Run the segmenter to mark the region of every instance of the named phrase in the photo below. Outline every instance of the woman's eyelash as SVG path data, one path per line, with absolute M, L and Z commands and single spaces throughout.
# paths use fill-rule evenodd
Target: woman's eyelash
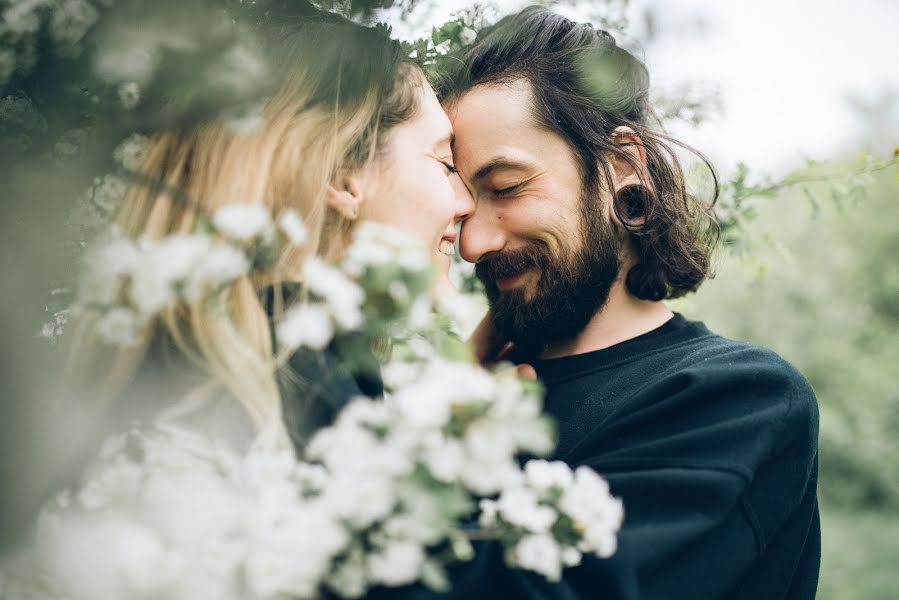
M 458 171 L 455 166 L 449 163 L 442 161 L 441 161 L 444 166 L 446 167 L 450 174 L 454 174 L 459 172 Z

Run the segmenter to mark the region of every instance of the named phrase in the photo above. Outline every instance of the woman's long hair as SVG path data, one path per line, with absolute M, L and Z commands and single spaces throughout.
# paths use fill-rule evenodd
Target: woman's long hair
M 277 259 L 273 273 L 241 277 L 221 292 L 220 301 L 170 306 L 157 318 L 137 346 L 130 348 L 113 347 L 97 336 L 97 315 L 85 314 L 68 331 L 66 377 L 70 385 L 85 385 L 101 398 L 112 399 L 122 393 L 144 361 L 151 343 L 163 337 L 175 352 L 206 376 L 191 393 L 229 392 L 242 404 L 258 431 L 272 427 L 283 434 L 280 397 L 274 373 L 276 365 L 269 315 L 258 294 L 263 286 L 298 279 L 304 252 L 314 252 L 331 261 L 344 249 L 352 224 L 327 205 L 324 192 L 339 168 L 360 168 L 375 156 L 389 127 L 411 117 L 416 107 L 414 89 L 421 75 L 385 30 L 360 27 L 335 18 L 308 21 L 269 32 L 268 41 L 282 67 L 275 93 L 265 104 L 262 125 L 255 131 L 241 133 L 220 119 L 183 130 L 156 134 L 135 182 L 127 193 L 117 224 L 129 238 L 153 240 L 194 230 L 199 215 L 208 215 L 231 202 L 263 205 L 274 214 L 291 207 L 302 216 L 310 234 L 303 251 L 287 247 Z

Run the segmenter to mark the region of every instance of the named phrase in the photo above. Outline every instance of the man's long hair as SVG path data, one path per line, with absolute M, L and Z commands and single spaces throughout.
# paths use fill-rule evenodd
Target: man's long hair
M 711 163 L 699 152 L 665 134 L 649 103 L 649 74 L 643 63 L 619 45 L 609 33 L 570 20 L 541 7 L 531 6 L 483 30 L 458 63 L 437 85 L 444 104 L 451 104 L 477 85 L 500 85 L 525 78 L 533 86 L 533 113 L 538 123 L 564 137 L 578 157 L 584 190 L 594 198 L 599 190 L 615 191 L 608 160 L 613 154 L 628 162 L 637 173 L 649 173 L 642 194 L 619 194 L 614 201 L 615 214 L 629 231 L 637 260 L 626 276 L 628 291 L 640 299 L 655 300 L 678 297 L 696 289 L 711 272 L 710 255 L 719 233 L 713 209 L 718 193 L 718 181 Z M 702 200 L 687 189 L 683 168 L 675 153 L 676 146 L 696 155 L 708 167 L 713 184 L 711 198 Z M 624 147 L 615 141 L 612 131 L 621 126 L 630 127 L 641 140 L 646 154 L 647 166 L 638 165 Z

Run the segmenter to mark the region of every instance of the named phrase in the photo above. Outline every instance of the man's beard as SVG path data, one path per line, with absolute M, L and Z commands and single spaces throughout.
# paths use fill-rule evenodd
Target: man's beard
M 619 244 L 610 225 L 598 215 L 588 215 L 583 209 L 579 250 L 573 252 L 562 250 L 564 255 L 554 256 L 544 241 L 534 240 L 523 248 L 502 252 L 476 264 L 476 274 L 484 284 L 493 315 L 493 323 L 499 336 L 515 343 L 517 357 L 535 358 L 548 344 L 573 338 L 582 331 L 591 319 L 607 302 L 611 288 L 620 271 Z M 539 279 L 531 284 L 534 288 L 531 299 L 527 299 L 525 291 L 519 287 L 500 292 L 495 282 L 529 270 L 539 273 Z

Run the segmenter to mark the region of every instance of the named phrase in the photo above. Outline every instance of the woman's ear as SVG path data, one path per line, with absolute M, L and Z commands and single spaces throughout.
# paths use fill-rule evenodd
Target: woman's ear
M 328 205 L 348 220 L 356 220 L 359 216 L 363 199 L 361 189 L 361 176 L 356 172 L 352 172 L 341 168 L 334 176 L 328 185 L 325 194 Z

